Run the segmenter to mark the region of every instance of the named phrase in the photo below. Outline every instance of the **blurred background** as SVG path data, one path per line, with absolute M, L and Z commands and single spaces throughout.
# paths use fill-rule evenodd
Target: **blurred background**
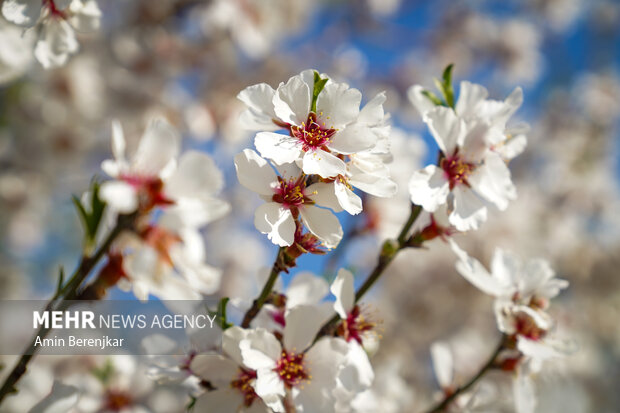
M 298 270 L 310 270 L 329 279 L 344 265 L 362 279 L 372 267 L 382 239 L 396 236 L 408 213 L 407 183 L 412 172 L 435 159 L 437 148 L 406 96 L 406 89 L 417 82 L 430 88 L 447 63 L 455 63 L 454 81 L 469 80 L 486 85 L 492 98 L 503 99 L 518 85 L 524 88 L 525 102 L 514 120 L 530 123 L 527 151 L 510 164 L 520 197 L 504 212 L 493 211 L 480 231 L 459 237 L 457 241 L 471 254 L 487 265 L 496 245 L 528 258 L 545 257 L 571 285 L 552 307 L 561 335 L 576 340 L 580 350 L 565 361 L 549 365 L 537 379 L 540 412 L 617 412 L 620 405 L 620 227 L 619 165 L 620 69 L 620 3 L 616 0 L 432 0 L 367 0 L 313 1 L 289 0 L 99 0 L 103 15 L 99 33 L 79 35 L 80 51 L 63 68 L 46 71 L 32 58 L 32 39 L 0 18 L 0 293 L 1 299 L 46 298 L 53 292 L 59 264 L 72 269 L 81 249 L 80 225 L 69 198 L 86 190 L 93 175 L 103 176 L 99 163 L 110 156 L 110 123 L 115 117 L 122 122 L 130 149 L 135 146 L 150 116 L 163 114 L 184 133 L 183 146 L 209 152 L 226 175 L 228 184 L 223 195 L 232 205 L 232 212 L 206 229 L 207 262 L 224 270 L 221 295 L 250 298 L 256 291 L 257 267 L 270 266 L 277 249 L 252 227 L 253 211 L 260 200 L 237 183 L 232 157 L 253 143 L 253 134 L 240 129 L 237 118 L 243 107 L 235 95 L 246 86 L 262 82 L 275 86 L 304 69 L 313 68 L 360 89 L 366 101 L 380 91 L 387 91 L 386 109 L 392 116 L 393 177 L 401 186 L 395 200 L 366 199 L 364 214 L 351 218 L 340 214 L 347 236 L 337 250 L 324 257 L 303 257 Z M 405 251 L 391 266 L 382 281 L 365 300 L 382 321 L 382 339 L 372 360 L 377 373 L 375 390 L 382 412 L 417 412 L 429 404 L 437 391 L 429 355 L 429 345 L 438 339 L 449 342 L 455 354 L 457 380 L 467 378 L 484 361 L 497 338 L 491 300 L 456 274 L 453 255 L 442 241 L 432 241 L 428 250 Z M 58 376 L 65 370 L 59 358 L 38 358 Z M 510 391 L 498 385 L 495 389 L 507 403 L 492 411 L 511 411 Z M 32 398 L 43 397 L 50 387 L 33 385 Z M 156 411 L 165 404 L 156 399 L 144 403 Z M 116 290 L 113 298 L 132 298 Z

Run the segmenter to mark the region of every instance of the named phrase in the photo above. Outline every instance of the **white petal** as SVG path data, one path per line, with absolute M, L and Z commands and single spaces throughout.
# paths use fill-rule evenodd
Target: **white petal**
M 353 308 L 355 304 L 355 297 L 354 278 L 351 272 L 343 268 L 339 270 L 336 278 L 329 289 L 336 298 L 334 305 L 334 310 L 337 312 L 341 319 L 346 319 Z
M 545 338 L 541 341 L 531 340 L 522 336 L 517 336 L 517 349 L 525 355 L 536 359 L 545 360 L 564 357 L 571 353 L 572 349 L 568 342 L 556 341 Z
M 260 396 L 267 405 L 276 412 L 284 412 L 284 410 L 280 398 L 286 395 L 284 383 L 275 371 L 264 369 L 266 370 L 259 370 L 257 376 L 254 386 L 256 394 Z
M 239 347 L 241 340 L 248 338 L 249 331 L 241 328 L 237 326 L 232 326 L 224 331 L 222 338 L 222 350 L 232 359 L 239 365 L 243 365 L 243 360 L 240 347 Z
M 309 175 L 312 174 L 316 174 L 324 178 L 334 177 L 338 175 L 344 175 L 346 172 L 346 166 L 344 161 L 332 154 L 319 149 L 312 152 L 306 152 L 303 157 L 302 164 L 303 172 Z
M 525 149 L 527 145 L 527 140 L 526 135 L 520 134 L 504 141 L 504 143 L 494 147 L 493 150 L 499 154 L 505 160 L 510 160 L 521 154 Z
M 347 345 L 349 349 L 338 377 L 340 382 L 348 391 L 356 393 L 362 392 L 370 387 L 374 379 L 374 372 L 366 352 L 363 347 L 356 342 L 352 342 Z
M 118 161 L 124 161 L 125 157 L 126 143 L 123 130 L 120 122 L 116 119 L 112 121 L 112 151 L 114 158 Z
M 412 85 L 407 91 L 407 95 L 410 101 L 422 117 L 429 111 L 436 107 L 434 103 L 430 101 L 427 97 L 422 94 L 422 91 L 425 89 L 420 85 Z
M 174 199 L 178 199 L 184 197 L 196 197 L 215 194 L 221 190 L 224 184 L 224 179 L 222 173 L 218 168 L 212 158 L 203 153 L 195 151 L 187 151 L 181 157 L 177 169 L 167 183 L 165 190 L 168 195 Z
M 309 347 L 312 343 L 315 337 L 326 318 L 322 312 L 318 311 L 316 307 L 312 305 L 298 305 L 287 312 L 285 319 L 286 320 L 284 332 L 284 348 L 290 352 L 300 353 Z
M 441 388 L 444 389 L 451 387 L 453 383 L 454 375 L 454 364 L 452 352 L 448 344 L 444 342 L 436 342 L 432 344 L 430 349 L 433 366 L 437 380 Z
M 236 379 L 239 372 L 239 368 L 235 362 L 227 358 L 220 355 L 210 354 L 198 354 L 191 360 L 190 368 L 193 373 L 201 378 L 210 382 L 216 387 L 224 386 L 228 386 L 232 380 Z
M 410 198 L 413 203 L 421 206 L 426 210 L 433 213 L 438 207 L 446 202 L 450 191 L 449 184 L 442 169 L 434 165 L 429 165 L 423 169 L 414 172 L 409 182 L 409 188 Z
M 29 413 L 64 413 L 72 410 L 77 403 L 80 394 L 77 387 L 66 385 L 59 381 L 55 380 L 50 394 L 29 410 Z
M 65 64 L 70 56 L 77 51 L 79 47 L 74 31 L 71 27 L 65 20 L 51 18 L 53 19 L 45 19 L 40 29 L 38 40 L 35 47 L 34 54 L 36 58 L 41 64 L 46 69 L 56 68 Z
M 261 328 L 258 328 L 249 332 L 246 339 L 241 340 L 239 344 L 244 363 L 247 367 L 255 370 L 264 369 L 271 369 L 275 367 L 277 361 L 281 356 L 282 348 L 277 338 L 266 330 Z
M 477 229 L 481 223 L 485 221 L 487 216 L 487 210 L 482 200 L 473 193 L 473 191 L 463 185 L 458 185 L 453 189 L 454 201 L 453 210 L 449 217 L 450 223 L 456 227 L 459 231 L 465 231 Z
M 536 405 L 536 398 L 533 383 L 530 377 L 524 374 L 518 374 L 513 381 L 513 391 L 515 402 L 516 413 L 534 413 Z
M 288 123 L 300 126 L 304 122 L 306 122 L 310 111 L 311 101 L 311 91 L 309 85 L 304 82 L 300 76 L 294 76 L 285 84 L 281 84 L 277 89 L 273 99 L 274 111 L 279 118 Z
M 309 272 L 302 272 L 297 274 L 290 283 L 286 292 L 287 300 L 286 304 L 288 308 L 292 308 L 298 305 L 305 304 L 317 304 L 324 298 L 329 290 L 329 287 L 325 279 Z
M 379 197 L 388 198 L 395 196 L 398 190 L 398 187 L 396 183 L 388 177 L 378 176 L 362 173 L 352 175 L 349 179 L 349 183 L 353 186 L 371 195 Z
M 510 284 L 502 283 L 489 273 L 479 261 L 471 257 L 463 250 L 451 239 L 449 239 L 450 246 L 459 259 L 456 264 L 457 271 L 468 281 L 477 288 L 485 293 L 496 297 L 505 295 L 507 291 L 510 291 Z
M 159 176 L 160 172 L 165 168 L 177 157 L 180 147 L 180 135 L 168 122 L 162 119 L 153 119 L 148 126 L 140 141 L 138 148 L 132 162 L 132 166 L 136 172 L 149 176 Z
M 104 201 L 114 210 L 120 213 L 126 214 L 135 211 L 138 207 L 138 201 L 137 196 L 133 188 L 128 184 L 122 181 L 105 181 L 101 186 L 99 196 Z
M 457 147 L 462 145 L 466 132 L 464 120 L 456 115 L 456 114 L 451 108 L 443 107 L 436 107 L 424 115 L 424 121 L 428 126 L 431 133 L 442 152 L 447 156 L 452 155 Z
M 33 27 L 41 15 L 42 4 L 42 0 L 4 0 L 2 4 L 2 14 L 6 20 L 23 27 Z
M 71 25 L 77 30 L 83 32 L 91 32 L 99 29 L 100 25 L 101 15 L 102 14 L 95 0 L 83 0 L 79 2 L 73 1 L 70 7 L 72 14 L 73 14 L 70 19 Z
M 485 100 L 488 95 L 488 91 L 483 86 L 466 81 L 462 81 L 460 84 L 460 88 L 458 100 L 455 107 L 456 109 L 456 113 L 464 117 L 471 117 L 476 115 L 476 109 L 478 109 L 478 105 Z
M 275 244 L 281 246 L 290 246 L 294 241 L 295 223 L 290 210 L 283 208 L 279 203 L 269 202 L 258 207 L 255 213 L 254 223 L 256 228 L 263 234 L 267 234 L 269 239 Z
M 272 132 L 261 132 L 256 135 L 254 142 L 255 146 L 263 157 L 273 160 L 276 164 L 280 165 L 294 162 L 300 158 L 301 151 L 301 147 L 297 140 L 289 136 Z
M 240 120 L 243 127 L 250 130 L 276 130 L 281 128 L 272 121 L 277 117 L 274 110 L 273 99 L 275 91 L 272 87 L 265 83 L 261 83 L 248 87 L 240 92 L 236 97 L 249 107 L 241 114 Z
M 319 238 L 327 248 L 335 248 L 343 237 L 343 231 L 338 219 L 333 213 L 328 210 L 313 206 L 308 206 L 300 209 L 302 219 L 308 230 Z
M 352 215 L 356 215 L 363 211 L 361 198 L 357 195 L 350 189 L 338 179 L 334 182 L 335 194 L 342 208 Z
M 499 155 L 494 153 L 488 153 L 484 160 L 484 164 L 476 168 L 468 178 L 468 181 L 477 193 L 496 206 L 501 210 L 505 210 L 508 206 L 510 200 L 516 199 L 516 189 L 511 180 L 511 174 L 505 163 Z
M 336 212 L 340 212 L 343 210 L 335 193 L 335 183 L 329 183 L 319 182 L 307 187 L 307 193 L 313 194 L 311 196 L 312 200 L 316 202 L 316 204 L 320 206 L 329 208 Z
M 317 114 L 320 120 L 325 123 L 327 127 L 334 128 L 340 128 L 356 119 L 359 113 L 359 109 L 362 95 L 360 91 L 350 87 L 346 84 L 342 83 L 328 82 L 318 96 L 317 105 Z
M 245 149 L 244 151 L 236 155 L 234 159 L 234 163 L 239 181 L 246 188 L 265 196 L 272 196 L 274 192 L 271 185 L 277 180 L 276 175 L 273 169 L 266 160 L 262 158 L 254 151 L 250 149 Z
M 384 91 L 379 93 L 364 106 L 360 111 L 357 121 L 363 124 L 370 125 L 377 125 L 384 121 L 385 115 L 383 105 L 386 100 L 386 92 Z
M 373 133 L 372 129 L 365 125 L 357 123 L 355 123 L 345 127 L 334 135 L 328 147 L 336 152 L 347 155 L 363 151 L 372 147 L 377 143 L 378 139 L 377 135 Z

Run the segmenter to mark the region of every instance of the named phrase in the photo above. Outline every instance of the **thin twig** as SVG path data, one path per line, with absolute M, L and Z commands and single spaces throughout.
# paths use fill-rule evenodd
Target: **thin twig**
M 105 240 L 92 256 L 82 256 L 79 264 L 71 278 L 60 291 L 56 293 L 52 299 L 46 304 L 45 311 L 49 311 L 54 308 L 57 300 L 60 300 L 55 310 L 62 311 L 69 307 L 68 301 L 75 298 L 78 288 L 90 273 L 98 262 L 108 251 L 112 243 L 121 232 L 126 229 L 131 227 L 134 219 L 134 215 L 121 215 L 118 219 L 117 223 Z M 0 389 L 0 404 L 7 395 L 16 392 L 15 386 L 27 370 L 27 366 L 39 348 L 35 344 L 38 337 L 45 338 L 51 329 L 42 326 L 33 337 L 29 345 L 22 354 L 18 362 L 6 379 Z
M 490 370 L 496 366 L 496 360 L 501 351 L 505 348 L 507 339 L 506 335 L 503 335 L 497 347 L 487 361 L 471 379 L 451 392 L 440 402 L 425 412 L 428 413 L 438 413 L 443 411 L 461 394 L 467 391 L 475 384 Z
M 257 315 L 272 291 L 279 274 L 284 270 L 282 264 L 283 256 L 285 249 L 284 247 L 280 247 L 269 276 L 259 296 L 254 300 L 252 305 L 246 312 L 243 318 L 241 325 L 242 328 L 248 328 L 251 322 Z

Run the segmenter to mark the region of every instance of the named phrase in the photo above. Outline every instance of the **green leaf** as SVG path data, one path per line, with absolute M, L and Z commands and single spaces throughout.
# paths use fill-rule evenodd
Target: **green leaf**
M 111 379 L 114 372 L 114 367 L 108 358 L 105 363 L 102 367 L 98 368 L 99 367 L 93 368 L 92 373 L 105 387 Z
M 448 106 L 454 108 L 454 93 L 452 83 L 452 72 L 454 65 L 450 63 L 445 69 L 442 75 L 442 79 L 443 83 L 442 92 L 443 92 Z
M 319 72 L 314 70 L 314 83 L 312 100 L 311 105 L 311 111 L 316 113 L 317 107 L 316 109 L 318 97 L 321 92 L 324 88 L 329 78 L 321 78 Z
M 86 243 L 90 244 L 95 241 L 96 236 L 105 210 L 106 204 L 99 198 L 100 183 L 94 180 L 91 185 L 90 191 L 91 195 L 91 201 L 87 211 L 87 209 L 78 197 L 74 196 L 73 195 L 72 200 L 77 210 L 85 229 Z
M 434 104 L 437 106 L 443 106 L 445 105 L 443 101 L 433 93 L 427 90 L 423 90 L 421 93 L 427 98 Z
M 60 294 L 62 290 L 64 282 L 64 267 L 60 266 L 59 273 L 58 281 L 57 284 L 55 297 L 59 297 Z
M 228 323 L 227 319 L 226 310 L 227 304 L 229 301 L 229 297 L 225 297 L 220 300 L 220 301 L 218 305 L 217 313 L 218 319 L 218 325 L 224 330 L 228 329 L 229 327 L 233 326 L 233 324 L 229 323 Z

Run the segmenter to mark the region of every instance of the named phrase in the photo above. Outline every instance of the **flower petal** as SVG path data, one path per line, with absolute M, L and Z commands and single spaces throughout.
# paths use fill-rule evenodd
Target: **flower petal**
M 2 14 L 6 20 L 22 27 L 33 27 L 41 15 L 42 5 L 42 0 L 4 0 L 2 4 Z
M 267 234 L 269 239 L 275 244 L 281 246 L 289 246 L 293 244 L 294 240 L 295 226 L 295 222 L 290 211 L 279 204 L 272 202 L 268 202 L 258 207 L 255 213 L 254 223 L 256 228 L 263 234 Z
M 416 109 L 422 118 L 429 111 L 435 108 L 435 104 L 432 102 L 422 93 L 425 89 L 420 85 L 412 85 L 407 91 L 407 96 L 409 100 L 413 105 Z
M 468 281 L 483 292 L 496 297 L 503 296 L 511 291 L 510 285 L 502 282 L 489 273 L 479 261 L 471 257 L 463 250 L 451 239 L 449 239 L 450 246 L 459 259 L 456 264 L 457 271 Z
M 487 217 L 487 209 L 481 199 L 471 190 L 463 185 L 458 185 L 453 189 L 454 201 L 453 210 L 449 217 L 450 223 L 456 227 L 459 231 L 465 231 L 477 229 L 481 223 L 485 221 Z
M 306 152 L 303 157 L 302 164 L 303 172 L 309 175 L 312 174 L 316 174 L 324 178 L 328 178 L 346 174 L 346 166 L 343 160 L 330 153 L 329 153 L 320 149 L 312 152 Z
M 269 85 L 265 83 L 261 83 L 245 88 L 236 97 L 249 107 L 240 115 L 240 121 L 243 127 L 250 130 L 266 130 L 270 131 L 279 129 L 281 128 L 272 121 L 277 118 L 274 109 L 273 99 L 276 91 Z
M 358 123 L 354 123 L 337 132 L 329 144 L 329 148 L 341 154 L 348 155 L 366 150 L 374 146 L 377 142 L 378 138 L 368 126 Z
M 424 114 L 424 121 L 428 126 L 431 133 L 442 152 L 447 156 L 452 155 L 457 147 L 462 146 L 465 136 L 465 123 L 463 119 L 457 116 L 455 112 L 451 108 L 443 107 L 437 107 Z
M 272 160 L 279 165 L 287 163 L 291 163 L 299 159 L 301 152 L 301 147 L 297 141 L 297 140 L 289 136 L 272 132 L 261 132 L 256 135 L 254 142 L 255 146 L 262 156 Z
M 310 346 L 323 323 L 326 319 L 326 315 L 322 312 L 317 310 L 316 306 L 310 305 L 298 305 L 288 311 L 285 317 L 286 323 L 285 323 L 283 344 L 285 349 L 290 352 L 300 353 Z
M 220 191 L 224 184 L 224 179 L 222 174 L 211 157 L 203 153 L 195 151 L 187 151 L 180 157 L 178 168 L 166 184 L 165 192 L 174 199 L 178 199 L 184 197 L 194 198 L 203 195 L 213 195 Z
M 437 381 L 442 389 L 447 389 L 452 386 L 454 377 L 454 364 L 452 352 L 449 345 L 444 342 L 436 342 L 432 344 L 430 349 L 431 353 L 431 357 L 435 374 Z
M 444 171 L 440 168 L 434 165 L 429 165 L 423 169 L 414 172 L 409 182 L 409 191 L 411 200 L 414 204 L 422 206 L 426 210 L 433 213 L 438 207 L 446 202 L 450 190 L 448 181 L 445 177 Z
M 279 118 L 288 123 L 300 126 L 304 122 L 306 122 L 310 111 L 311 101 L 311 91 L 309 85 L 304 82 L 300 76 L 294 76 L 285 84 L 281 84 L 276 91 L 273 99 L 274 111 Z
M 163 119 L 156 118 L 151 121 L 141 139 L 137 150 L 132 162 L 132 166 L 135 171 L 148 176 L 158 176 L 178 155 L 180 148 L 180 136 L 175 128 Z
M 208 381 L 216 387 L 229 386 L 231 381 L 235 379 L 239 371 L 238 365 L 232 360 L 223 356 L 214 354 L 198 354 L 192 360 L 190 366 L 191 372 L 203 379 Z
M 254 151 L 250 149 L 246 149 L 234 157 L 234 162 L 239 182 L 245 187 L 261 195 L 272 196 L 274 192 L 271 185 L 277 180 L 276 175 L 273 169 L 266 160 L 262 158 Z
M 516 189 L 511 179 L 510 171 L 501 157 L 495 153 L 488 153 L 484 160 L 484 164 L 476 168 L 468 178 L 468 181 L 472 186 L 476 192 L 488 201 L 496 205 L 498 209 L 505 210 L 508 206 L 510 200 L 514 200 L 517 196 Z
M 122 181 L 107 181 L 101 184 L 99 195 L 101 199 L 107 203 L 114 210 L 120 213 L 126 214 L 135 211 L 138 207 L 138 199 L 133 187 Z
M 361 198 L 357 195 L 348 187 L 339 180 L 338 179 L 334 182 L 335 194 L 342 208 L 352 215 L 356 215 L 363 211 Z
M 329 290 L 329 287 L 325 279 L 309 272 L 302 272 L 297 274 L 290 283 L 287 289 L 286 294 L 287 299 L 286 304 L 288 308 L 292 308 L 298 305 L 305 304 L 317 304 L 325 297 Z
M 302 219 L 308 230 L 320 239 L 327 248 L 335 248 L 343 237 L 343 231 L 338 219 L 333 213 L 328 210 L 313 206 L 307 206 L 300 209 Z
M 480 85 L 472 83 L 468 81 L 461 81 L 459 89 L 459 96 L 455 108 L 458 115 L 465 117 L 473 117 L 477 115 L 476 110 L 478 109 L 478 105 L 482 103 L 487 97 L 488 93 L 487 89 Z
M 337 312 L 341 319 L 346 319 L 353 308 L 355 304 L 355 297 L 354 278 L 351 272 L 343 268 L 339 270 L 336 278 L 330 288 L 331 293 L 336 297 L 336 301 L 334 303 L 334 310 Z
M 35 57 L 45 69 L 55 68 L 64 65 L 67 61 L 69 57 L 79 49 L 79 45 L 75 37 L 74 31 L 66 21 L 61 19 L 45 19 L 41 26 L 38 40 L 35 47 L 34 53 Z
M 360 91 L 351 87 L 344 83 L 328 82 L 319 95 L 317 101 L 317 114 L 322 123 L 324 122 L 327 127 L 337 129 L 342 127 L 355 120 L 359 114 L 362 95 Z

